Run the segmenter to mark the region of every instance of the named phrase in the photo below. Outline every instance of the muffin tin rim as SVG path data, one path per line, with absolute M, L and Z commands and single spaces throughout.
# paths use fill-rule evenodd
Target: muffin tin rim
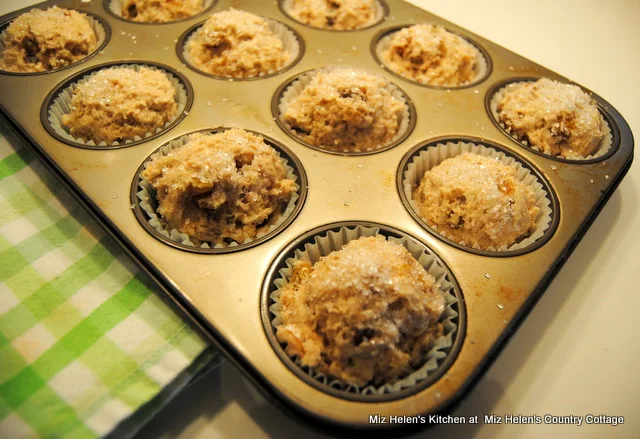
M 73 10 L 91 17 L 98 22 L 99 22 L 105 31 L 105 37 L 103 42 L 92 52 L 82 59 L 71 64 L 57 69 L 41 71 L 42 72 L 13 72 L 0 67 L 0 74 L 12 76 L 25 76 L 30 77 L 34 76 L 51 74 L 70 69 L 70 68 L 79 66 L 97 55 L 105 48 L 110 41 L 112 34 L 112 30 L 107 20 L 95 13 L 70 7 L 64 9 Z M 0 23 L 0 36 L 12 22 L 21 15 L 32 10 L 38 9 L 39 4 L 37 4 L 23 12 L 22 11 L 14 16 Z
M 405 209 L 417 223 L 420 227 L 428 232 L 433 236 L 447 244 L 465 252 L 487 257 L 498 258 L 514 257 L 523 255 L 539 249 L 545 245 L 555 234 L 559 225 L 561 215 L 559 202 L 554 189 L 543 173 L 531 162 L 519 154 L 507 147 L 487 139 L 477 137 L 461 135 L 455 136 L 446 135 L 426 139 L 410 149 L 401 159 L 396 172 L 396 188 Z M 493 251 L 477 249 L 463 245 L 442 235 L 428 225 L 412 207 L 404 192 L 404 173 L 412 158 L 422 151 L 435 146 L 440 143 L 448 142 L 467 142 L 492 148 L 513 158 L 526 168 L 536 177 L 547 193 L 550 201 L 551 215 L 551 222 L 540 238 L 524 248 L 515 250 Z
M 274 352 L 288 370 L 305 383 L 320 391 L 335 397 L 353 402 L 372 403 L 388 402 L 407 398 L 423 391 L 433 385 L 443 377 L 456 360 L 466 337 L 466 326 L 467 322 L 466 304 L 461 287 L 452 269 L 444 261 L 436 251 L 412 234 L 394 226 L 379 222 L 363 220 L 347 220 L 328 223 L 310 229 L 297 235 L 284 246 L 269 263 L 268 269 L 264 275 L 260 289 L 260 314 L 265 334 Z M 380 395 L 365 395 L 352 393 L 337 389 L 316 380 L 304 372 L 285 351 L 281 344 L 277 339 L 271 323 L 270 298 L 273 282 L 278 274 L 278 270 L 292 252 L 309 242 L 316 236 L 338 230 L 344 227 L 349 228 L 360 227 L 379 228 L 379 234 L 384 236 L 405 237 L 420 245 L 427 253 L 434 257 L 436 261 L 447 273 L 447 279 L 452 285 L 451 293 L 457 300 L 457 323 L 458 327 L 454 335 L 450 352 L 442 361 L 432 375 L 410 387 L 393 393 L 387 393 Z
M 485 95 L 484 104 L 485 110 L 490 120 L 500 131 L 504 135 L 515 144 L 539 156 L 562 163 L 577 164 L 591 164 L 605 161 L 617 153 L 621 143 L 621 139 L 620 130 L 615 119 L 608 111 L 605 107 L 610 104 L 597 94 L 586 88 L 574 82 L 555 79 L 554 80 L 565 84 L 577 86 L 595 100 L 599 111 L 610 128 L 612 138 L 612 142 L 611 146 L 607 152 L 601 156 L 589 159 L 568 159 L 550 155 L 535 149 L 530 146 L 525 144 L 520 140 L 508 132 L 494 116 L 491 107 L 491 102 L 496 92 L 501 89 L 511 84 L 519 82 L 534 82 L 543 78 L 553 79 L 545 76 L 518 76 L 500 80 L 489 87 Z
M 113 0 L 102 0 L 102 6 L 103 10 L 105 10 L 107 14 L 119 20 L 127 23 L 143 25 L 147 26 L 150 25 L 163 25 L 176 24 L 184 22 L 195 18 L 203 15 L 209 12 L 215 8 L 218 4 L 220 0 L 212 0 L 212 3 L 201 11 L 191 16 L 176 20 L 172 21 L 164 22 L 140 22 L 128 19 L 125 18 L 114 13 L 110 8 L 110 4 Z
M 283 5 L 284 0 L 277 0 L 277 5 L 279 10 L 284 16 L 298 24 L 307 28 L 326 32 L 337 33 L 350 33 L 368 30 L 372 28 L 377 26 L 386 20 L 389 15 L 390 11 L 390 7 L 385 0 L 374 0 L 379 4 L 382 9 L 382 15 L 381 19 L 365 27 L 354 29 L 341 30 L 324 28 L 316 27 L 309 24 L 304 23 L 298 20 L 288 13 L 286 11 Z
M 146 232 L 159 241 L 176 249 L 193 253 L 208 255 L 214 255 L 234 253 L 252 248 L 262 244 L 278 235 L 295 221 L 302 210 L 307 197 L 308 183 L 306 172 L 302 163 L 293 151 L 280 142 L 257 131 L 241 128 L 245 131 L 259 136 L 264 139 L 266 143 L 287 159 L 298 178 L 296 182 L 299 187 L 298 193 L 299 197 L 294 208 L 289 217 L 284 220 L 278 227 L 262 236 L 249 242 L 221 248 L 204 248 L 182 244 L 174 241 L 161 234 L 150 224 L 146 214 L 140 205 L 140 201 L 137 196 L 139 189 L 140 175 L 144 170 L 146 164 L 150 162 L 150 157 L 158 152 L 172 141 L 191 134 L 202 133 L 214 134 L 236 128 L 227 126 L 218 126 L 218 127 L 199 129 L 182 134 L 166 141 L 149 153 L 135 171 L 129 193 L 132 210 L 136 219 Z
M 409 136 L 413 133 L 417 123 L 417 109 L 410 95 L 393 81 L 389 81 L 392 85 L 398 89 L 405 99 L 410 119 L 406 131 L 394 141 L 380 148 L 368 151 L 348 152 L 350 151 L 333 151 L 329 149 L 313 145 L 301 139 L 289 130 L 282 119 L 279 106 L 282 96 L 287 89 L 297 80 L 308 73 L 334 67 L 338 68 L 347 66 L 328 65 L 328 66 L 313 68 L 303 71 L 287 79 L 277 87 L 272 96 L 271 103 L 271 112 L 274 119 L 279 128 L 288 136 L 293 140 L 304 146 L 323 153 L 340 156 L 348 156 L 352 157 L 374 155 L 394 148 L 406 141 Z M 359 67 L 354 69 L 365 72 L 371 73 L 383 78 L 385 77 L 367 68 L 361 68 Z
M 376 52 L 376 48 L 380 40 L 386 36 L 405 28 L 413 26 L 417 24 L 435 24 L 433 23 L 410 23 L 395 25 L 381 30 L 372 37 L 370 45 L 370 52 L 375 62 L 385 71 L 411 84 L 435 90 L 452 91 L 463 90 L 480 85 L 489 79 L 493 72 L 493 61 L 487 50 L 481 45 L 469 37 L 457 31 L 455 31 L 443 26 L 447 32 L 451 33 L 463 39 L 475 47 L 485 59 L 487 67 L 485 74 L 479 78 L 463 85 L 457 86 L 442 86 L 426 84 L 404 76 L 394 71 L 387 66 L 385 62 L 378 57 Z
M 179 60 L 191 70 L 201 75 L 217 80 L 235 82 L 245 82 L 254 81 L 271 78 L 287 72 L 298 64 L 302 59 L 306 50 L 306 45 L 303 38 L 294 28 L 279 20 L 269 17 L 255 14 L 264 19 L 274 21 L 284 26 L 295 35 L 299 44 L 299 52 L 297 56 L 283 68 L 272 73 L 260 76 L 244 77 L 228 77 L 212 74 L 199 69 L 190 63 L 184 56 L 184 46 L 191 35 L 199 28 L 205 24 L 207 20 L 203 20 L 189 27 L 181 33 L 175 46 L 176 54 Z
M 136 59 L 128 60 L 113 61 L 92 66 L 75 73 L 57 84 L 52 88 L 43 101 L 40 111 L 40 120 L 47 133 L 57 140 L 70 146 L 78 148 L 94 150 L 113 150 L 131 147 L 147 142 L 167 133 L 178 125 L 186 116 L 193 104 L 195 92 L 192 85 L 185 75 L 169 66 L 158 62 Z M 134 64 L 141 66 L 149 66 L 157 68 L 178 78 L 184 87 L 187 95 L 187 99 L 184 110 L 179 114 L 177 114 L 175 119 L 159 131 L 147 137 L 127 143 L 123 143 L 115 146 L 111 145 L 101 146 L 84 144 L 66 139 L 55 131 L 49 122 L 48 117 L 49 110 L 55 98 L 59 95 L 61 91 L 92 73 L 107 68 L 130 65 Z

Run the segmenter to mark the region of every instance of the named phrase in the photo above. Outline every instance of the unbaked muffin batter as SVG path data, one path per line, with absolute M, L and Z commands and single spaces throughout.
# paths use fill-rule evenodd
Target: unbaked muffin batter
M 193 134 L 184 146 L 175 149 L 165 156 L 158 156 L 151 161 L 142 174 L 156 191 L 158 203 L 157 211 L 165 222 L 172 228 L 186 234 L 195 241 L 226 245 L 232 242 L 242 243 L 249 239 L 253 240 L 277 221 L 295 189 L 295 182 L 287 177 L 287 170 L 277 152 L 260 137 L 240 129 L 232 129 L 214 134 Z
M 403 76 L 425 84 L 437 86 L 459 86 L 471 81 L 477 76 L 478 52 L 469 42 L 438 25 L 418 24 L 398 30 L 390 38 L 389 44 L 382 54 L 383 61 L 391 70 Z
M 498 117 L 515 136 L 530 143 L 549 155 L 567 158 L 576 158 L 585 157 L 595 152 L 603 138 L 603 118 L 594 100 L 576 85 L 565 84 L 545 78 L 542 78 L 535 82 L 524 82 L 509 85 L 497 105 Z
M 298 357 L 301 363 L 312 368 L 317 372 L 333 376 L 347 383 L 362 386 L 369 384 L 379 385 L 392 382 L 410 373 L 421 365 L 434 340 L 444 332 L 438 321 L 444 310 L 445 300 L 434 279 L 403 246 L 387 241 L 382 236 L 361 238 L 350 242 L 341 249 L 322 258 L 313 266 L 305 259 L 295 265 L 291 281 L 280 289 L 280 322 L 276 334 L 279 341 L 286 344 L 286 353 Z
M 204 9 L 204 4 L 203 0 L 123 0 L 121 12 L 123 18 L 139 22 L 169 22 L 187 18 L 199 13 Z
M 372 24 L 376 17 L 375 0 L 292 0 L 289 12 L 294 18 L 301 22 L 317 28 L 323 28 L 337 30 L 352 30 L 366 27 Z
M 115 67 L 99 71 L 77 86 L 73 93 L 70 112 L 62 116 L 62 122 L 75 137 L 79 137 L 86 141 L 92 140 L 97 144 L 104 141 L 108 145 L 116 141 L 131 140 L 136 136 L 144 137 L 148 133 L 155 133 L 157 129 L 162 127 L 176 116 L 178 106 L 175 98 L 176 90 L 165 73 L 145 67 L 136 70 L 131 67 Z
M 10 24 L 4 33 L 4 46 L 3 59 L 1 67 L 7 70 L 17 72 L 39 72 L 57 69 L 71 64 L 84 58 L 96 49 L 97 37 L 88 20 L 86 15 L 73 10 L 67 10 L 54 6 L 46 10 L 34 9 L 19 16 Z
M 503 164 L 493 158 L 471 153 L 464 153 L 455 157 L 447 159 L 425 173 L 413 196 L 418 208 L 419 215 L 431 226 L 436 226 L 439 231 L 470 247 L 476 246 L 484 250 L 493 247 L 497 249 L 503 246 L 510 246 L 525 238 L 534 227 L 536 218 L 540 210 L 535 204 L 534 191 L 530 186 L 518 180 L 514 168 Z
M 284 67 L 290 59 L 290 53 L 284 49 L 282 40 L 275 36 L 264 19 L 256 15 L 242 11 L 230 9 L 212 15 L 187 43 L 186 48 L 190 61 L 196 68 L 215 75 L 233 78 L 244 78 L 260 76 L 272 73 Z
M 283 115 L 284 120 L 301 139 L 313 145 L 334 150 L 363 151 L 388 144 L 398 133 L 402 116 L 405 110 L 402 102 L 395 98 L 387 88 L 389 84 L 387 80 L 376 75 L 348 68 L 340 68 L 330 71 L 322 71 L 316 74 L 299 95 L 292 99 Z

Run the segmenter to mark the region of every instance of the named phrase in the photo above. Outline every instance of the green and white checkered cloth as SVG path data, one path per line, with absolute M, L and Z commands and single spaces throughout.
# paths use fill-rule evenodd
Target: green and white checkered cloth
M 207 344 L 154 289 L 150 282 L 115 244 L 53 179 L 29 150 L 0 122 L 0 437 L 59 437 L 80 438 L 110 435 L 117 437 L 131 436 L 172 396 L 215 362 L 215 353 Z

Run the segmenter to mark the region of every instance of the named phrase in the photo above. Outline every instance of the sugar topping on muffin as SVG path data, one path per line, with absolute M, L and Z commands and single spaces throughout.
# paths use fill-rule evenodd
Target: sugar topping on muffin
M 283 68 L 290 61 L 291 55 L 284 47 L 283 41 L 274 34 L 266 20 L 254 14 L 233 9 L 214 14 L 197 30 L 195 35 L 189 39 L 186 45 L 186 52 L 191 63 L 197 68 L 205 72 L 220 76 L 232 78 L 245 78 L 261 76 L 272 73 Z
M 369 384 L 379 385 L 392 382 L 409 374 L 422 364 L 435 339 L 442 335 L 444 329 L 438 321 L 445 308 L 445 300 L 435 280 L 404 247 L 378 236 L 361 238 L 350 242 L 341 249 L 322 258 L 313 265 L 307 260 L 301 260 L 294 265 L 293 274 L 289 282 L 279 290 L 281 307 L 276 335 L 279 341 L 286 344 L 286 352 L 317 372 L 333 376 L 346 383 L 361 386 Z
M 349 68 L 339 68 L 331 70 L 318 72 L 297 96 L 291 99 L 282 117 L 299 138 L 313 145 L 337 151 L 347 150 L 352 151 L 362 151 L 386 145 L 397 136 L 405 109 L 404 104 L 389 92 L 389 81 L 377 75 Z
M 471 82 L 477 75 L 479 51 L 470 43 L 461 37 L 448 31 L 443 26 L 426 24 L 418 24 L 402 29 L 392 34 L 388 45 L 382 53 L 383 62 L 393 71 L 404 77 L 429 85 L 440 86 L 459 86 Z
M 317 28 L 321 28 L 337 30 L 353 30 L 363 28 L 372 24 L 376 17 L 376 7 L 375 0 L 292 0 L 289 12 L 294 18 L 303 23 Z
M 121 7 L 121 14 L 123 18 L 138 22 L 169 22 L 184 19 L 200 13 L 204 8 L 204 0 L 199 0 L 123 0 Z
M 173 150 L 166 155 L 153 158 L 142 174 L 156 192 L 158 204 L 157 211 L 168 226 L 188 235 L 196 243 L 203 242 L 226 245 L 235 241 L 240 244 L 257 238 L 260 233 L 265 233 L 277 221 L 296 188 L 294 180 L 287 177 L 287 170 L 278 153 L 259 136 L 240 129 L 232 129 L 212 134 L 192 134 L 185 145 Z
M 73 136 L 87 141 L 91 140 L 98 144 L 104 141 L 108 145 L 116 141 L 132 140 L 137 136 L 142 138 L 148 133 L 154 133 L 176 117 L 178 107 L 175 96 L 176 89 L 164 72 L 141 66 L 138 71 L 132 67 L 124 66 L 101 70 L 80 83 L 74 90 L 69 113 L 62 116 L 61 120 Z
M 82 13 L 53 6 L 46 10 L 35 9 L 21 15 L 11 22 L 4 33 L 4 44 L 3 59 L 1 67 L 7 70 L 17 72 L 39 72 L 58 69 L 69 65 L 81 60 L 96 50 L 97 42 L 97 37 L 86 15 Z
M 558 82 L 546 78 L 542 78 L 534 82 L 524 82 L 508 85 L 497 103 L 497 115 L 500 122 L 504 123 L 508 130 L 521 140 L 525 140 L 548 155 L 569 158 L 583 158 L 596 152 L 605 135 L 603 129 L 603 118 L 594 99 L 577 86 Z
M 431 227 L 435 226 L 439 232 L 470 247 L 477 247 L 481 249 L 508 247 L 527 237 L 533 229 L 540 210 L 536 205 L 535 194 L 531 187 L 518 179 L 514 167 L 503 164 L 496 159 L 472 153 L 463 154 L 447 159 L 424 174 L 419 185 L 414 191 L 413 198 L 418 208 L 418 213 Z

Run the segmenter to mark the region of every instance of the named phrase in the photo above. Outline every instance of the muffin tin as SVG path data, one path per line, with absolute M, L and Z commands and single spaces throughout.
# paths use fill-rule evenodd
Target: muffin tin
M 65 0 L 42 3 L 36 7 L 62 6 L 90 13 L 102 20 L 111 37 L 97 54 L 69 67 L 42 75 L 0 73 L 0 106 L 4 116 L 87 209 L 174 301 L 203 329 L 234 364 L 275 402 L 300 417 L 344 428 L 384 429 L 401 426 L 397 424 L 370 424 L 369 414 L 417 416 L 444 412 L 472 387 L 546 288 L 628 170 L 633 158 L 633 136 L 621 115 L 602 98 L 594 96 L 611 129 L 613 145 L 605 155 L 592 160 L 570 161 L 547 157 L 513 140 L 493 120 L 488 106 L 493 92 L 506 82 L 543 76 L 562 81 L 568 80 L 455 25 L 401 1 L 382 2 L 386 18 L 372 27 L 356 31 L 329 32 L 300 24 L 285 14 L 277 2 L 219 0 L 209 12 L 235 7 L 282 22 L 298 33 L 305 50 L 300 59 L 287 70 L 250 81 L 219 80 L 192 70 L 178 57 L 181 35 L 202 21 L 202 16 L 165 24 L 137 24 L 117 18 L 98 0 L 88 3 Z M 314 236 L 341 227 L 376 227 L 389 236 L 405 235 L 426 248 L 448 269 L 458 297 L 459 325 L 453 346 L 428 379 L 403 391 L 362 399 L 325 384 L 312 381 L 288 358 L 274 340 L 269 294 L 285 256 Z M 147 227 L 135 196 L 140 167 L 154 151 L 190 132 L 237 127 L 257 132 L 278 147 L 300 175 L 301 196 L 292 215 L 275 234 L 228 252 L 194 252 L 160 238 Z M 544 236 L 521 252 L 476 252 L 438 236 L 414 215 L 402 187 L 404 168 L 417 151 L 439 143 L 459 141 L 486 145 L 515 158 L 540 179 L 551 197 L 552 221 Z M 392 147 L 356 156 L 323 152 L 298 142 L 279 124 L 272 104 L 279 91 L 301 73 L 331 65 L 348 65 L 384 76 L 400 88 L 414 107 L 411 131 Z M 118 63 L 155 65 L 181 79 L 194 98 L 178 120 L 156 135 L 117 147 L 84 148 L 69 144 L 49 133 L 45 116 L 51 95 L 85 73 Z M 487 58 L 488 75 L 480 82 L 456 89 L 428 88 L 392 74 L 374 56 L 376 38 L 392 29 L 421 22 L 440 24 L 474 43 Z M 1 27 L 27 9 L 0 18 Z

